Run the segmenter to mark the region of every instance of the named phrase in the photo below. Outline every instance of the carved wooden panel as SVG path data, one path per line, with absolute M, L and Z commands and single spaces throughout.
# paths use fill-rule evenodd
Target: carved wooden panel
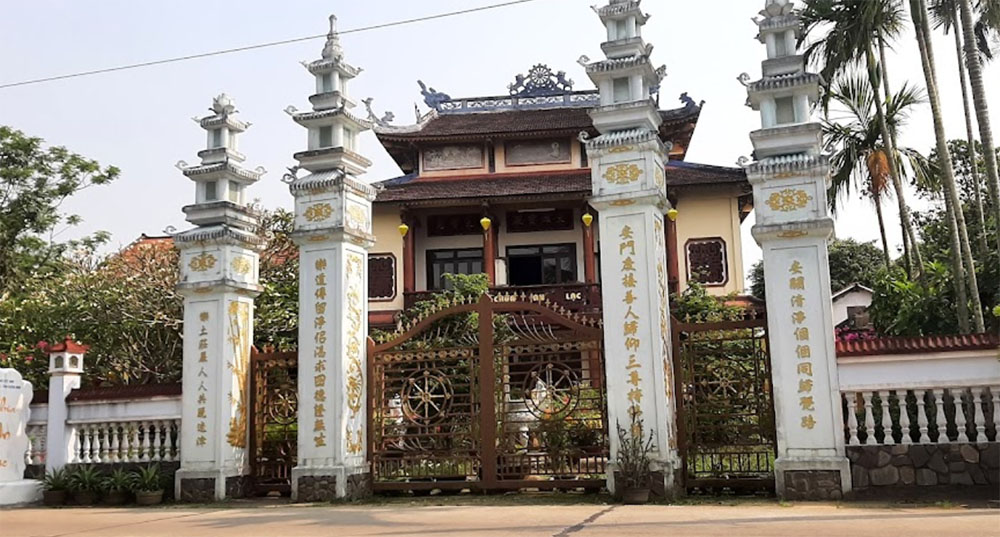
M 396 294 L 396 258 L 391 254 L 371 254 L 369 257 L 369 270 L 368 296 L 370 300 L 391 300 L 395 298 Z
M 449 214 L 445 215 L 432 215 L 427 217 L 427 233 L 429 237 L 444 236 L 471 235 L 477 235 L 483 232 L 480 222 L 481 216 L 477 214 Z
M 423 152 L 423 171 L 436 171 L 466 169 L 480 169 L 484 167 L 483 146 L 470 144 L 468 145 L 450 145 L 426 148 Z
M 719 237 L 709 239 L 698 239 L 689 241 L 686 246 L 687 268 L 688 279 L 707 285 L 725 285 L 728 281 L 727 249 L 725 241 Z
M 536 212 L 507 212 L 507 230 L 512 233 L 547 231 L 572 230 L 575 226 L 573 209 L 557 209 L 552 211 Z
M 529 140 L 508 142 L 505 146 L 505 161 L 508 166 L 571 163 L 571 154 L 570 141 L 566 139 L 547 139 L 545 140 Z

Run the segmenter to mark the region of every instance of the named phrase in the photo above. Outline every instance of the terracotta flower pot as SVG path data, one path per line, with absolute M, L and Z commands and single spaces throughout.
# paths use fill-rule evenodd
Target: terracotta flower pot
M 67 493 L 65 490 L 47 490 L 43 492 L 43 505 L 52 507 L 64 505 L 66 503 Z
M 136 504 L 140 506 L 150 506 L 162 503 L 164 491 L 160 490 L 158 491 L 144 491 L 136 492 Z
M 93 505 L 97 502 L 98 496 L 97 492 L 91 491 L 78 491 L 74 493 L 74 499 L 77 504 L 83 506 L 89 506 Z
M 119 506 L 125 504 L 128 498 L 128 493 L 125 491 L 112 490 L 108 491 L 104 498 L 104 504 L 114 506 Z
M 622 498 L 625 505 L 642 505 L 649 502 L 650 488 L 629 488 L 624 490 Z

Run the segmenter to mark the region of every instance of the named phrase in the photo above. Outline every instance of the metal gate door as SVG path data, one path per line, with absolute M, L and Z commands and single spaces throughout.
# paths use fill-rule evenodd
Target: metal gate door
M 251 417 L 250 444 L 251 486 L 258 495 L 276 492 L 288 495 L 291 491 L 291 470 L 296 465 L 297 442 L 297 388 L 298 366 L 297 352 L 260 353 L 255 350 L 251 354 L 251 392 L 254 398 Z
M 483 297 L 477 302 L 462 301 L 426 317 L 390 341 L 369 347 L 370 398 L 369 447 L 375 490 L 565 488 L 570 487 L 599 488 L 604 480 L 608 455 L 606 404 L 602 376 L 603 369 L 602 330 L 596 316 L 572 314 L 513 296 Z
M 679 388 L 678 399 L 681 455 L 685 470 L 685 484 L 688 489 L 773 489 L 776 440 L 766 319 L 708 323 L 681 323 L 674 319 L 674 346 Z

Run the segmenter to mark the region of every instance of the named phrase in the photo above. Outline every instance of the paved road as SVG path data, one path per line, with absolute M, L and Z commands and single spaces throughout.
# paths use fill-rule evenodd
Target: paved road
M 832 505 L 800 505 L 785 507 L 776 505 L 722 506 L 498 506 L 413 507 L 407 506 L 300 506 L 287 505 L 239 508 L 87 509 L 25 509 L 0 511 L 0 537 L 54 537 L 59 536 L 116 537 L 135 536 L 154 537 L 223 536 L 246 537 L 354 536 L 555 537 L 625 536 L 828 537 L 924 537 L 1000 537 L 1000 510 L 975 509 L 840 507 Z

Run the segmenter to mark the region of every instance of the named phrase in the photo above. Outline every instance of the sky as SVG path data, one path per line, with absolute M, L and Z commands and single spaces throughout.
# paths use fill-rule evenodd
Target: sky
M 295 152 L 305 149 L 307 133 L 282 111 L 290 105 L 307 110 L 315 81 L 298 62 L 318 59 L 324 40 L 317 40 L 166 65 L 0 90 L 0 122 L 122 170 L 118 182 L 82 192 L 63 205 L 67 213 L 83 216 L 83 224 L 60 235 L 62 240 L 102 230 L 112 233 L 112 249 L 127 245 L 141 234 L 158 235 L 169 226 L 187 229 L 181 208 L 194 202 L 194 185 L 173 166 L 181 159 L 194 164 L 205 142 L 204 132 L 190 118 L 206 116 L 213 97 L 224 91 L 235 99 L 242 119 L 253 124 L 239 142 L 250 169 L 261 165 L 270 172 L 249 191 L 266 207 L 292 207 L 292 197 L 280 179 Z M 0 5 L 0 84 L 325 33 L 329 14 L 336 13 L 343 30 L 499 3 L 495 0 L 286 0 L 173 0 L 169 3 L 127 0 L 1 0 Z M 579 90 L 593 87 L 577 60 L 582 55 L 600 59 L 604 30 L 590 6 L 600 0 L 535 0 L 529 3 L 479 13 L 342 36 L 348 62 L 365 70 L 350 89 L 356 101 L 373 96 L 376 112 L 393 111 L 397 125 L 414 123 L 414 103 L 422 104 L 417 79 L 455 97 L 502 95 L 516 75 L 539 63 L 567 72 Z M 654 46 L 654 62 L 668 66 L 661 96 L 662 108 L 681 106 L 678 97 L 685 92 L 705 105 L 687 161 L 731 166 L 752 151 L 748 134 L 759 127 L 759 115 L 745 106 L 747 92 L 736 79 L 743 71 L 758 79 L 765 52 L 751 19 L 763 6 L 763 0 L 646 0 L 642 7 L 653 16 L 643 35 Z M 954 44 L 951 36 L 937 35 L 934 43 L 948 138 L 966 137 Z M 878 239 L 877 221 L 869 201 L 847 199 L 837 216 L 836 236 L 870 242 Z M 890 80 L 895 88 L 905 81 L 925 86 L 912 29 L 908 29 L 889 55 Z M 930 111 L 927 105 L 914 113 L 899 142 L 927 154 L 935 142 Z M 399 170 L 370 132 L 361 139 L 361 152 L 375 163 L 364 178 L 372 182 L 398 176 Z M 1000 110 L 1000 71 L 988 66 L 985 79 L 993 110 Z M 752 215 L 742 229 L 746 271 L 761 255 L 750 234 Z M 889 239 L 895 249 L 902 243 L 895 202 L 886 203 Z M 907 200 L 918 210 L 929 206 L 910 192 Z

